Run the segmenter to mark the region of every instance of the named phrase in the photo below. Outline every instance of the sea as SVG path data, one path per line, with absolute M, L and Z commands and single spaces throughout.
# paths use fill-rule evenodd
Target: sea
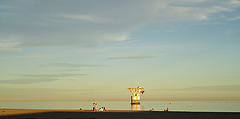
M 93 108 L 93 103 L 97 103 L 97 108 L 105 107 L 108 110 L 143 110 L 147 111 L 153 109 L 156 111 L 164 111 L 164 109 L 168 109 L 170 111 L 179 111 L 200 112 L 240 112 L 240 101 L 141 101 L 141 105 L 131 105 L 129 101 L 78 101 L 80 102 L 74 101 L 76 102 L 0 102 L 0 109 L 60 109 L 79 110 L 80 108 L 84 110 L 92 110 Z

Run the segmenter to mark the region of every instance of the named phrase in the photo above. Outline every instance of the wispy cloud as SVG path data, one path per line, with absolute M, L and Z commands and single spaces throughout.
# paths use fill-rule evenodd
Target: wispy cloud
M 194 90 L 196 91 L 199 90 L 216 91 L 240 91 L 240 85 L 215 85 L 211 86 L 197 86 L 185 88 L 171 89 L 155 89 L 158 90 L 164 90 L 168 91 L 170 90 L 174 91 L 179 90 L 192 90 L 190 91 Z
M 230 2 L 233 4 L 238 4 L 239 6 L 240 2 L 239 0 L 231 0 Z
M 189 90 L 214 90 L 219 91 L 226 90 L 224 91 L 231 90 L 240 91 L 240 85 L 217 85 L 213 86 L 197 86 L 189 88 L 186 89 Z
M 76 20 L 80 20 L 90 22 L 98 22 L 103 21 L 103 20 L 97 17 L 92 16 L 88 15 L 84 15 L 74 14 L 64 14 L 62 15 L 57 15 L 60 17 L 70 19 Z
M 49 78 L 45 79 L 21 79 L 7 80 L 0 80 L 0 83 L 15 84 L 28 84 L 39 83 L 50 82 L 58 80 L 59 79 L 52 79 Z
M 85 64 L 71 63 L 50 63 L 48 64 L 42 64 L 39 66 L 46 67 L 65 67 L 72 68 L 87 67 L 96 67 L 105 66 L 103 65 L 89 64 Z
M 43 78 L 47 77 L 46 78 L 52 77 L 50 78 L 63 77 L 68 77 L 75 76 L 88 75 L 86 74 L 27 74 L 23 75 L 19 75 L 17 76 L 30 77 L 34 77 L 41 78 L 39 77 Z
M 4 80 L 0 80 L 0 83 L 15 84 L 28 84 L 39 83 L 50 82 L 54 81 L 59 80 L 70 77 L 83 76 L 88 74 L 25 74 L 23 75 L 17 75 L 15 76 L 19 76 L 22 78 L 20 79 Z
M 127 61 L 127 59 L 131 60 L 136 59 L 143 59 L 156 58 L 156 56 L 150 55 L 146 55 L 144 56 L 117 56 L 107 57 L 107 59 L 114 60 L 119 60 L 126 59 Z
M 103 34 L 102 37 L 108 41 L 124 41 L 129 39 L 130 33 L 119 33 L 117 34 Z
M 22 49 L 18 47 L 18 46 L 22 43 L 13 39 L 1 39 L 0 37 L 0 52 L 18 52 L 22 50 Z
M 26 55 L 22 55 L 16 58 L 19 58 L 27 60 L 48 60 L 52 58 L 51 56 L 53 55 L 48 56 L 50 55 L 46 54 L 42 54 L 38 53 L 40 54 L 34 54 L 28 55 L 30 54 Z
M 240 16 L 238 16 L 236 17 L 227 19 L 231 21 L 240 20 Z
M 79 48 L 97 46 L 102 43 L 112 41 L 124 41 L 128 39 L 132 32 L 148 24 L 159 24 L 169 22 L 177 22 L 202 21 L 211 20 L 211 15 L 224 12 L 231 12 L 238 7 L 239 1 L 235 0 L 228 1 L 222 0 L 215 2 L 204 0 L 181 0 L 183 1 L 175 0 L 165 0 L 161 1 L 150 1 L 146 2 L 142 1 L 127 1 L 114 2 L 104 1 L 98 2 L 84 1 L 77 1 L 69 3 L 62 1 L 57 3 L 53 1 L 47 3 L 53 5 L 46 6 L 44 1 L 38 2 L 25 3 L 20 2 L 14 3 L 10 2 L 6 2 L 6 5 L 2 5 L 2 8 L 6 8 L 6 6 L 11 6 L 11 10 L 0 11 L 5 16 L 0 28 L 5 34 L 17 33 L 23 37 L 21 44 L 25 47 L 44 46 L 76 46 Z M 6 44 L 4 48 L 2 45 L 1 51 L 19 51 L 22 49 L 15 47 L 19 45 L 19 41 Z M 18 14 L 17 18 L 7 16 L 11 14 Z M 32 4 L 39 4 L 32 10 Z M 137 4 L 138 7 L 131 7 Z M 54 5 L 54 8 L 51 6 Z M 18 20 L 23 19 L 25 20 Z

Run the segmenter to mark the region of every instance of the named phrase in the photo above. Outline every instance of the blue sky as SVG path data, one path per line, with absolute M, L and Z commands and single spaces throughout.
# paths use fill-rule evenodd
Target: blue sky
M 145 86 L 146 93 L 142 97 L 143 100 L 240 100 L 240 39 L 240 0 L 181 0 L 125 1 L 113 1 L 109 0 L 93 1 L 60 1 L 10 0 L 6 1 L 0 0 L 0 90 L 1 101 L 51 101 L 59 100 L 63 101 L 80 100 L 128 100 L 130 95 L 127 88 L 141 86 Z

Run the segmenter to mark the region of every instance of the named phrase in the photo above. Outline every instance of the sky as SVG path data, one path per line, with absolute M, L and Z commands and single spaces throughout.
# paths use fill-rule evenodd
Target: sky
M 130 100 L 130 92 L 126 89 L 140 86 L 144 86 L 146 92 L 141 96 L 141 100 L 149 101 L 154 100 L 187 100 L 240 101 L 240 0 L 130 0 L 113 1 L 111 0 L 74 0 L 69 1 L 63 0 L 0 0 L 0 101 L 120 101 L 126 101 Z

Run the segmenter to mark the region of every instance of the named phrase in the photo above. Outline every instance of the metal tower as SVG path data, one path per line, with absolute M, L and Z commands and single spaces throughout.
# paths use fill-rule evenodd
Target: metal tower
M 140 94 L 141 96 L 144 92 L 144 86 L 142 87 L 138 86 L 140 87 L 134 88 L 128 88 L 129 92 L 130 90 L 131 96 L 131 104 L 140 104 Z

